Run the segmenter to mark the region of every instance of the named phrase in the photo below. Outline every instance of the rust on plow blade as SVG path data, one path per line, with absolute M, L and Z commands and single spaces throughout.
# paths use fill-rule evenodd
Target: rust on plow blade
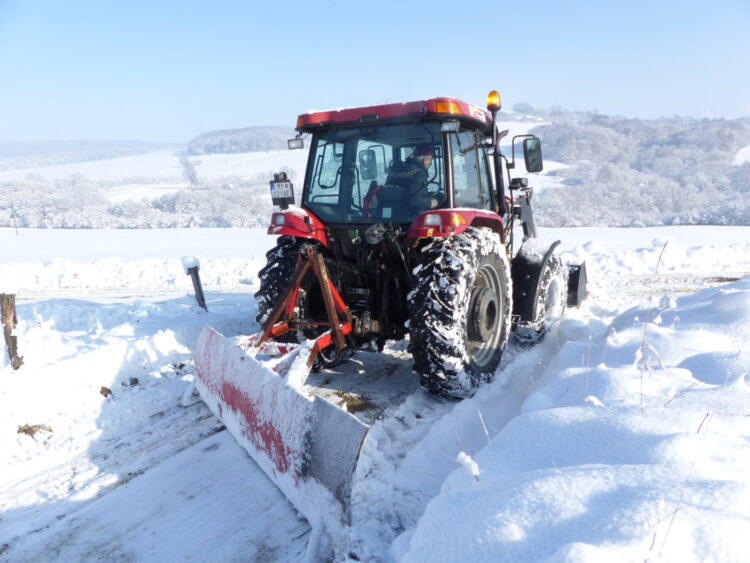
M 205 327 L 200 335 L 195 356 L 196 370 L 195 386 L 203 400 L 266 474 L 313 526 L 322 524 L 332 532 L 348 523 L 348 506 L 354 470 L 369 427 L 349 413 L 316 396 L 310 396 L 291 385 L 281 376 L 210 327 Z

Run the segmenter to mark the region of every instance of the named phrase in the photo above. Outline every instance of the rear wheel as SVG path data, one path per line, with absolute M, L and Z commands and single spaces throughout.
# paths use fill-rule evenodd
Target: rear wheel
M 254 296 L 258 305 L 258 313 L 255 320 L 262 325 L 268 317 L 292 278 L 295 272 L 297 258 L 301 245 L 296 239 L 290 236 L 281 236 L 277 241 L 277 245 L 266 253 L 267 264 L 259 271 L 260 287 Z
M 420 377 L 420 383 L 434 393 L 460 398 L 472 396 L 479 384 L 491 380 L 498 366 L 509 335 L 511 312 L 510 271 L 505 249 L 497 235 L 488 230 L 471 228 L 461 234 L 432 242 L 422 250 L 421 264 L 415 272 L 414 288 L 409 294 L 411 349 L 414 360 L 414 370 Z
M 554 246 L 549 250 L 550 254 L 541 261 L 539 255 L 522 247 L 513 261 L 513 284 L 515 289 L 514 300 L 514 314 L 518 318 L 514 332 L 515 339 L 522 344 L 532 344 L 541 339 L 551 324 L 562 316 L 565 310 L 567 299 L 568 271 L 557 254 L 553 254 Z

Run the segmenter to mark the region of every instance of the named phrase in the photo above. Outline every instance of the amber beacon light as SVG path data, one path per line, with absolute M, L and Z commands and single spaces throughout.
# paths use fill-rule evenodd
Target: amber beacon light
M 499 92 L 493 89 L 487 96 L 487 109 L 492 112 L 495 112 L 501 109 L 501 98 Z

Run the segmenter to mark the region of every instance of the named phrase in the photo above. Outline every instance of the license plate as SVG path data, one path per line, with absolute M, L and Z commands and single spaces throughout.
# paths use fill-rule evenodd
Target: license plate
M 272 181 L 270 183 L 272 198 L 274 199 L 289 198 L 293 198 L 292 184 L 288 181 L 284 181 L 276 182 Z

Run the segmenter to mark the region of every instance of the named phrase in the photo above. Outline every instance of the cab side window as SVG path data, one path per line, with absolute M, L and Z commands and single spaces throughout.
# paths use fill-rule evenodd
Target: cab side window
M 385 184 L 389 165 L 393 160 L 394 148 L 386 142 L 377 142 L 359 138 L 356 149 L 357 153 L 356 182 L 353 192 L 353 203 L 361 208 L 364 204 L 364 200 L 373 181 L 377 186 Z
M 454 179 L 454 189 L 455 205 L 459 207 L 482 208 L 488 205 L 489 181 L 487 176 L 486 157 L 481 163 L 476 138 L 473 132 L 465 131 L 460 131 L 451 135 L 451 149 Z
M 339 197 L 344 150 L 344 143 L 326 142 L 322 140 L 317 147 L 317 156 L 314 167 L 312 184 L 309 197 L 310 201 L 331 205 L 339 204 Z
M 490 210 L 492 209 L 491 185 L 489 163 L 486 149 L 483 145 L 481 136 L 477 135 L 477 146 L 479 165 L 480 191 L 480 195 L 482 203 L 482 208 Z

